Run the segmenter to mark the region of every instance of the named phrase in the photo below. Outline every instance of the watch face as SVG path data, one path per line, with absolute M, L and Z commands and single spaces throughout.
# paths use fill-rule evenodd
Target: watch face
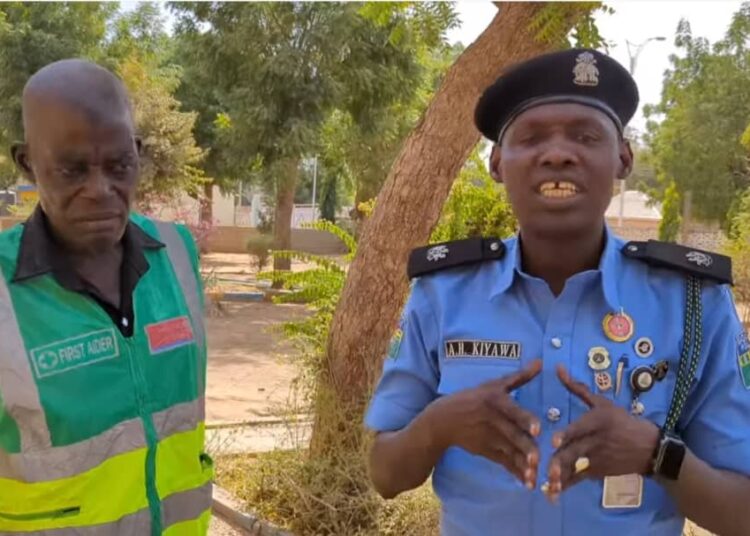
M 667 435 L 662 439 L 654 468 L 654 472 L 658 475 L 666 479 L 673 480 L 677 480 L 679 475 L 686 450 L 684 443 L 677 437 Z

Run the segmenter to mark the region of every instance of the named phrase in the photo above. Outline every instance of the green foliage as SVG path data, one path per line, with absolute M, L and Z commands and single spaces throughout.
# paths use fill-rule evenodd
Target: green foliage
M 105 35 L 107 23 L 118 7 L 113 3 L 95 3 L 59 2 L 49 3 L 27 2 L 8 2 L 0 4 L 0 100 L 4 104 L 0 109 L 0 154 L 7 155 L 11 144 L 23 140 L 21 116 L 21 92 L 28 78 L 40 68 L 52 62 L 71 57 L 99 58 L 99 46 Z M 15 175 L 12 171 L 12 164 L 9 159 L 0 163 L 0 189 L 15 183 Z
M 139 197 L 148 205 L 148 199 L 163 195 L 175 196 L 181 191 L 194 193 L 205 179 L 199 166 L 204 154 L 195 144 L 192 131 L 196 119 L 194 114 L 183 112 L 173 94 L 180 82 L 180 72 L 169 61 L 171 39 L 164 29 L 165 20 L 157 3 L 141 3 L 128 13 L 118 13 L 117 3 L 76 3 L 72 2 L 44 3 L 11 2 L 0 5 L 0 93 L 4 105 L 0 110 L 0 154 L 7 154 L 9 144 L 22 139 L 21 109 L 21 93 L 26 82 L 33 73 L 49 63 L 63 59 L 77 57 L 95 61 L 118 73 L 123 79 L 130 92 L 133 103 L 136 125 L 145 145 Z M 15 177 L 10 160 L 3 157 L 0 161 L 0 187 L 14 183 Z
M 258 273 L 266 267 L 271 257 L 271 251 L 273 246 L 274 240 L 272 236 L 260 234 L 249 238 L 246 244 L 246 248 L 251 257 L 251 264 Z
M 251 179 L 268 183 L 280 178 L 269 171 L 278 160 L 318 155 L 321 203 L 329 218 L 355 185 L 374 182 L 376 194 L 402 140 L 419 116 L 410 112 L 415 96 L 423 92 L 423 80 L 429 78 L 432 51 L 445 47 L 445 31 L 457 23 L 453 6 L 447 3 L 213 3 L 172 3 L 171 7 L 178 17 L 177 36 L 185 78 L 179 93 L 187 108 L 200 112 L 196 136 L 201 146 L 212 148 L 205 165 L 212 177 Z
M 739 198 L 738 206 L 730 222 L 729 240 L 724 245 L 723 252 L 732 258 L 732 264 L 734 280 L 733 291 L 739 303 L 746 305 L 742 310 L 742 321 L 746 323 L 750 322 L 750 310 L 747 306 L 750 301 L 750 189 L 747 189 Z
M 516 228 L 516 221 L 506 196 L 504 188 L 494 182 L 479 152 L 481 146 L 477 146 L 467 161 L 453 185 L 449 197 L 445 204 L 439 221 L 429 241 L 434 243 L 478 236 L 504 238 L 514 233 Z
M 694 37 L 687 21 L 680 21 L 674 42 L 680 53 L 670 57 L 672 65 L 665 75 L 662 99 L 658 105 L 644 108 L 645 113 L 653 118 L 648 125 L 647 141 L 651 149 L 658 177 L 664 178 L 659 187 L 663 192 L 673 180 L 681 194 L 691 191 L 693 200 L 692 213 L 700 220 L 714 220 L 726 224 L 726 216 L 734 198 L 750 184 L 747 168 L 748 147 L 741 142 L 750 122 L 750 49 L 746 46 L 750 41 L 750 4 L 743 4 L 742 8 L 736 13 L 724 39 L 711 46 L 706 39 Z
M 681 222 L 681 199 L 675 183 L 671 181 L 665 192 L 662 207 L 662 219 L 659 226 L 659 240 L 670 242 L 675 242 L 679 234 Z
M 183 191 L 196 196 L 205 179 L 200 163 L 205 153 L 196 145 L 192 132 L 196 117 L 195 113 L 180 111 L 180 104 L 172 94 L 180 81 L 176 71 L 142 63 L 136 56 L 129 56 L 119 64 L 118 71 L 130 93 L 137 128 L 143 144 L 143 156 L 141 160 L 141 182 L 138 195 L 146 205 L 153 198 L 164 194 L 176 197 Z
M 587 2 L 547 2 L 531 21 L 530 29 L 535 31 L 535 39 L 563 48 L 567 48 L 573 46 L 598 48 L 606 44 L 596 25 L 594 17 L 597 11 L 613 13 L 613 9 L 604 5 L 600 2 Z M 573 30 L 569 31 L 571 21 L 574 22 Z

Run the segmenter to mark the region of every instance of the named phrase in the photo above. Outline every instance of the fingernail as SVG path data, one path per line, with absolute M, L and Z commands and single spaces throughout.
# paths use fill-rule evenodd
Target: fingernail
M 561 435 L 558 435 L 554 436 L 552 441 L 554 448 L 558 448 L 562 445 L 563 439 Z
M 535 437 L 539 435 L 540 431 L 540 426 L 538 422 L 533 422 L 530 427 L 530 434 Z
M 534 485 L 532 481 L 528 480 L 526 483 L 526 488 L 530 491 L 532 491 L 534 489 Z

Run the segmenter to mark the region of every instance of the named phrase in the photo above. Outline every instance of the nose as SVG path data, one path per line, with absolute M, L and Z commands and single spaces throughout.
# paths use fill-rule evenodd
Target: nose
M 103 171 L 100 166 L 90 166 L 86 184 L 85 190 L 89 197 L 96 199 L 106 198 L 113 193 L 113 188 L 111 180 Z
M 542 166 L 556 169 L 568 167 L 573 165 L 578 161 L 574 151 L 569 147 L 563 141 L 553 140 L 545 147 L 541 155 L 540 162 Z

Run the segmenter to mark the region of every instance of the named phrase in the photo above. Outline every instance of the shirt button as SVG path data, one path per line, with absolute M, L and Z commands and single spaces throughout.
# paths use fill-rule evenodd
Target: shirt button
M 547 412 L 547 417 L 548 421 L 553 422 L 557 422 L 560 420 L 561 416 L 561 412 L 558 408 L 554 407 L 550 407 Z
M 553 337 L 550 341 L 553 347 L 558 349 L 562 347 L 562 343 L 561 339 L 557 337 Z
M 122 326 L 126 328 L 129 326 L 129 322 L 127 318 L 123 317 L 121 321 Z

